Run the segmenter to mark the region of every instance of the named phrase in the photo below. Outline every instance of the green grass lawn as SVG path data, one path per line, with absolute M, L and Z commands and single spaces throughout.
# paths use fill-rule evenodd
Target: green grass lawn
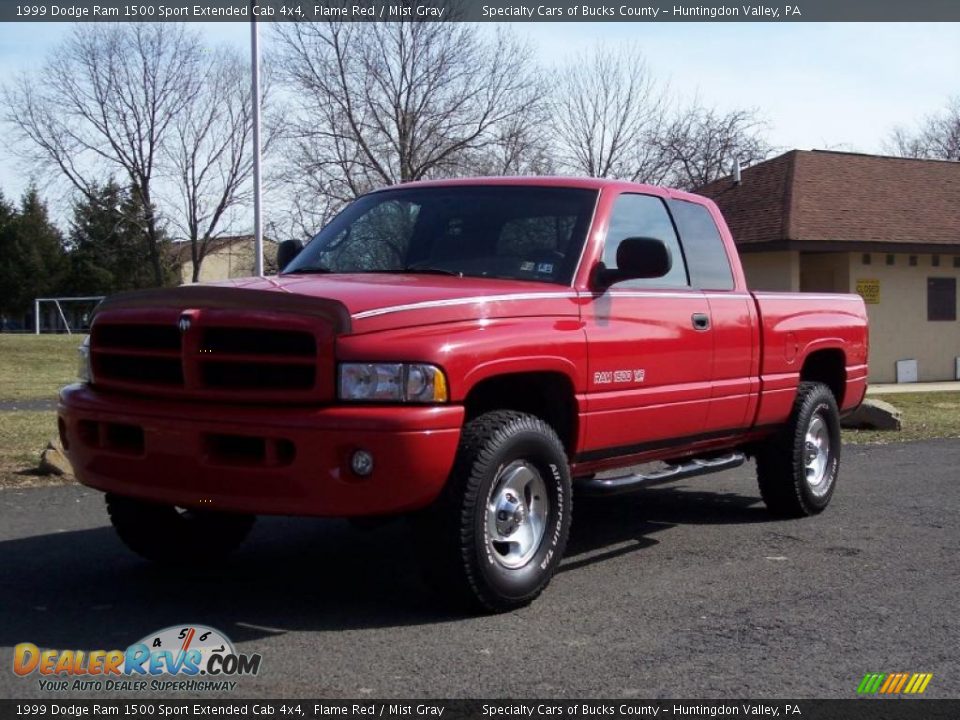
M 78 363 L 77 349 L 83 339 L 83 335 L 56 335 L 0 334 L 0 402 L 15 400 L 55 399 L 59 388 L 76 380 Z
M 885 400 L 902 411 L 902 428 L 901 432 L 857 430 L 843 430 L 843 438 L 845 442 L 856 443 L 884 443 L 937 438 L 960 438 L 960 393 L 943 392 L 939 393 L 909 393 L 886 395 L 870 395 L 871 399 Z
M 35 473 L 41 452 L 50 440 L 57 435 L 57 424 L 56 413 L 52 411 L 0 411 L 0 487 L 21 486 L 62 482 L 63 478 L 56 476 L 40 476 Z
M 50 410 L 13 410 L 8 407 L 15 403 L 45 401 L 55 402 L 59 388 L 76 380 L 77 374 L 77 348 L 83 339 L 84 335 L 40 335 L 0 334 L 0 487 L 14 485 L 18 486 L 61 481 L 57 476 L 44 477 L 31 474 L 37 467 L 40 454 L 49 440 L 57 435 L 55 411 Z

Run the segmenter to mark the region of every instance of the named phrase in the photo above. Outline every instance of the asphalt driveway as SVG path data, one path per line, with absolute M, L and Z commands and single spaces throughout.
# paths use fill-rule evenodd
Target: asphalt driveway
M 12 646 L 23 641 L 56 648 L 119 649 L 157 629 L 181 623 L 201 623 L 223 630 L 243 651 L 263 654 L 263 670 L 258 678 L 243 680 L 235 697 L 732 697 L 851 697 L 866 672 L 933 672 L 927 697 L 960 697 L 960 600 L 960 441 L 933 441 L 881 446 L 847 446 L 834 504 L 821 516 L 799 521 L 771 521 L 760 502 L 751 466 L 610 500 L 575 502 L 573 532 L 567 559 L 545 595 L 530 608 L 497 617 L 459 617 L 439 608 L 419 579 L 403 523 L 363 532 L 341 521 L 262 518 L 247 545 L 226 564 L 209 572 L 157 570 L 128 553 L 109 528 L 100 494 L 75 486 L 0 491 L 0 698 L 46 697 L 34 676 L 22 680 L 11 672 Z

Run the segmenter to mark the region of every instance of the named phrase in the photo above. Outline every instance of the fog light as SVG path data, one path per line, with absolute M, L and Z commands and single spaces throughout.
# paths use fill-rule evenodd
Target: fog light
M 366 477 L 372 473 L 374 464 L 372 454 L 364 450 L 358 450 L 352 455 L 351 462 L 351 469 L 357 476 Z

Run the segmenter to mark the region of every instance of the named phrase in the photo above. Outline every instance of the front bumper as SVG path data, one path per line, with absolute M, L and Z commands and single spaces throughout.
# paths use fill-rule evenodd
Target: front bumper
M 453 465 L 464 415 L 462 406 L 361 406 L 309 407 L 241 406 L 180 401 L 161 401 L 97 391 L 88 385 L 71 385 L 61 390 L 58 409 L 61 438 L 78 481 L 95 489 L 167 504 L 244 513 L 349 517 L 395 513 L 425 507 L 438 496 Z M 368 477 L 357 477 L 350 468 L 350 457 L 359 448 L 373 453 L 374 469 Z

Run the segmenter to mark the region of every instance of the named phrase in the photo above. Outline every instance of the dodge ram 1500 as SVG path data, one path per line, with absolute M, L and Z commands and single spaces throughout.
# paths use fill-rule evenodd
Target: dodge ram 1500
M 717 207 L 704 197 L 657 187 L 596 179 L 496 178 L 411 183 L 366 194 L 349 205 L 304 247 L 294 240 L 281 244 L 279 275 L 117 295 L 99 305 L 82 352 L 82 382 L 61 390 L 59 432 L 80 483 L 104 491 L 112 525 L 129 548 L 154 561 L 183 562 L 214 558 L 241 543 L 258 513 L 364 518 L 406 515 L 435 586 L 491 611 L 527 604 L 543 590 L 563 557 L 576 496 L 628 493 L 662 481 L 731 468 L 755 457 L 760 494 L 772 514 L 797 517 L 822 512 L 836 489 L 840 456 L 839 415 L 859 405 L 866 390 L 868 341 L 865 308 L 858 295 L 749 292 L 733 240 Z

